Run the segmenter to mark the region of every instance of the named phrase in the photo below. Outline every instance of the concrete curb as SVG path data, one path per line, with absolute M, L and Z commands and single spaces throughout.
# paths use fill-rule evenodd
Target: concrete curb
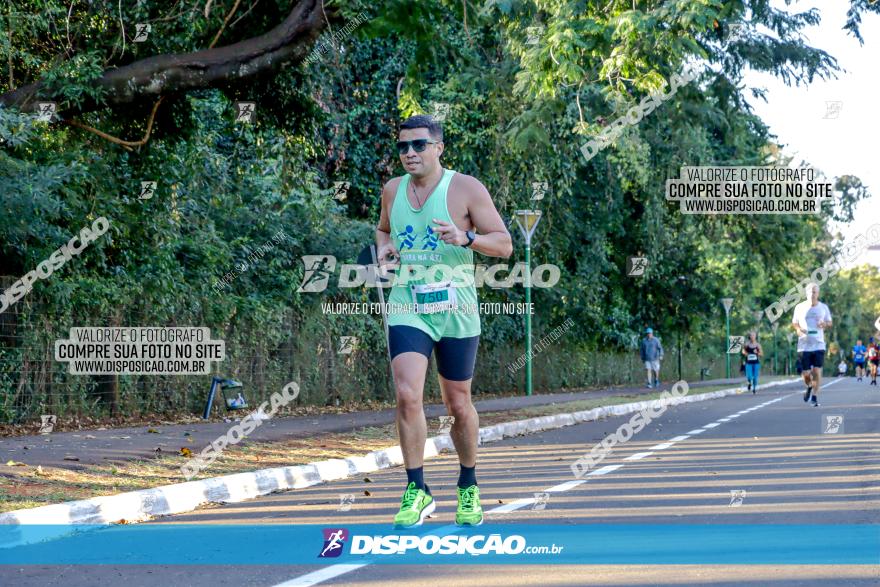
M 403 464 L 400 445 L 371 452 L 363 456 L 321 461 L 302 465 L 267 469 L 163 486 L 156 488 L 14 511 L 0 515 L 0 524 L 15 525 L 34 525 L 111 524 L 124 520 L 129 523 L 144 521 L 156 516 L 163 516 L 191 511 L 204 504 L 213 502 L 232 503 L 244 501 L 275 492 L 309 487 L 324 482 L 343 479 L 360 474 L 369 473 Z M 606 417 L 623 415 L 649 408 L 710 400 L 744 392 L 742 387 L 701 394 L 621 404 L 584 411 L 539 417 L 498 424 L 480 429 L 480 444 L 505 438 L 559 428 Z M 436 457 L 443 450 L 454 449 L 449 434 L 427 439 L 424 458 Z M 766 384 L 762 388 L 772 387 L 798 381 L 794 379 Z

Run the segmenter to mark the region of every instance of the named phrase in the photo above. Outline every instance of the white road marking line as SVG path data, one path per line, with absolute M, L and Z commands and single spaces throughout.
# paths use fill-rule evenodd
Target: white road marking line
M 519 499 L 511 503 L 502 505 L 487 511 L 486 513 L 505 513 L 513 511 L 534 503 L 535 499 L 533 498 L 526 498 L 524 499 Z
M 726 418 L 719 419 L 718 422 L 728 422 L 732 419 L 729 417 L 724 417 Z
M 720 423 L 716 422 L 712 423 L 711 423 L 704 426 L 704 428 L 708 428 L 707 429 L 716 427 L 720 425 Z
M 705 432 L 705 429 L 699 428 L 701 429 L 696 429 L 688 432 L 687 434 L 690 435 L 696 435 Z
M 566 491 L 573 488 L 586 482 L 586 480 L 575 480 L 571 481 L 568 481 L 552 487 L 545 490 L 547 492 L 561 492 Z
M 633 461 L 640 460 L 644 458 L 653 454 L 653 452 L 640 452 L 632 455 L 623 459 L 625 461 Z
M 338 564 L 317 570 L 311 573 L 297 577 L 276 585 L 273 587 L 309 587 L 353 571 L 359 568 L 367 566 L 369 563 L 364 562 L 357 564 Z
M 673 438 L 668 442 L 679 442 L 685 440 L 690 437 L 688 436 L 690 435 L 682 435 Z
M 664 450 L 674 445 L 676 443 L 670 442 L 666 442 L 650 447 L 650 450 Z
M 611 472 L 623 467 L 622 463 L 617 465 L 609 465 L 596 470 L 591 472 L 586 475 L 590 476 L 597 476 L 604 475 Z

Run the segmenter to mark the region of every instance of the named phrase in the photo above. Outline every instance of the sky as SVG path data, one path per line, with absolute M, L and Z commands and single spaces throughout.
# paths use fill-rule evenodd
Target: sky
M 808 0 L 795 3 L 786 10 L 801 11 L 817 6 L 822 17 L 819 25 L 802 29 L 807 44 L 824 50 L 837 59 L 842 70 L 835 79 L 825 80 L 817 79 L 806 87 L 789 87 L 772 75 L 749 71 L 744 80 L 747 88 L 762 87 L 767 89 L 767 101 L 752 97 L 751 92 L 745 92 L 748 101 L 784 147 L 784 154 L 795 156 L 795 161 L 804 160 L 830 177 L 856 175 L 873 195 L 858 204 L 855 221 L 849 224 L 835 224 L 831 230 L 842 233 L 848 242 L 872 224 L 880 221 L 880 111 L 877 104 L 880 91 L 880 15 L 872 13 L 863 14 L 860 30 L 865 41 L 864 45 L 842 28 L 845 23 L 848 0 Z M 871 263 L 880 266 L 880 250 L 866 252 L 851 264 Z M 772 3 L 779 8 L 786 8 L 781 0 Z

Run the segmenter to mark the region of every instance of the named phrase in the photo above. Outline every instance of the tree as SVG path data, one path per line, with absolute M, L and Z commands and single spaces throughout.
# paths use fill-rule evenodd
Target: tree
M 221 47 L 176 54 L 160 54 L 105 69 L 96 76 L 93 68 L 78 82 L 83 84 L 84 100 L 69 93 L 55 74 L 57 70 L 44 71 L 41 79 L 14 89 L 11 78 L 7 91 L 0 96 L 0 105 L 16 108 L 23 112 L 33 112 L 39 100 L 60 102 L 58 114 L 70 116 L 96 110 L 103 107 L 124 105 L 147 98 L 158 98 L 164 94 L 244 84 L 256 77 L 270 75 L 303 58 L 310 50 L 315 40 L 329 23 L 341 20 L 337 10 L 324 11 L 321 0 L 299 0 L 283 22 L 264 34 Z M 87 21 L 112 7 L 112 1 L 105 6 L 93 4 L 80 14 L 82 28 L 83 38 L 67 39 L 69 47 L 86 41 Z M 92 65 L 97 62 L 88 56 L 96 56 L 96 48 L 87 46 L 85 61 Z M 224 20 L 215 42 L 238 6 L 238 1 Z M 14 68 L 14 57 L 9 53 L 10 78 Z M 58 10 L 54 2 L 47 2 L 51 13 Z M 11 3 L 8 18 L 13 20 Z M 123 26 L 123 42 L 126 34 Z

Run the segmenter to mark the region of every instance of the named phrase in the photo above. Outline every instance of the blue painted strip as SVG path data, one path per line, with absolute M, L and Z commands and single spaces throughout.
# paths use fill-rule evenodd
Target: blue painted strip
M 579 525 L 485 524 L 475 528 L 462 529 L 434 524 L 407 531 L 395 531 L 388 525 L 233 525 L 150 523 L 130 526 L 0 526 L 0 565 L 78 565 L 95 564 L 132 565 L 312 564 L 321 565 L 370 561 L 374 564 L 720 564 L 833 564 L 880 565 L 880 525 Z

